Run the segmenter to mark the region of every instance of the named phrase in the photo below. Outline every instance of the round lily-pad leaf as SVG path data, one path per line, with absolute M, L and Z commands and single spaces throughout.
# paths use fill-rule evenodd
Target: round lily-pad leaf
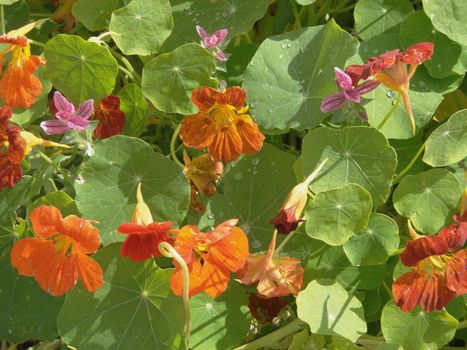
M 370 193 L 360 186 L 355 184 L 349 184 L 342 187 L 318 193 L 305 210 L 305 222 L 307 234 L 313 238 L 321 240 L 332 246 L 344 244 L 349 238 L 358 232 L 363 230 L 368 224 L 372 209 L 372 202 Z
M 169 282 L 171 270 L 161 270 L 151 258 L 142 263 L 135 263 L 120 257 L 120 244 L 111 244 L 92 256 L 100 265 L 104 273 L 104 285 L 94 293 L 90 293 L 79 284 L 76 288 L 66 295 L 66 299 L 58 318 L 57 323 L 61 338 L 68 344 L 82 350 L 133 349 L 185 349 L 183 336 L 184 322 L 183 302 L 181 298 L 174 295 L 170 288 Z
M 88 99 L 100 99 L 109 96 L 113 90 L 118 70 L 118 65 L 115 59 L 106 48 L 95 43 L 85 41 L 81 37 L 72 35 L 59 34 L 47 42 L 44 53 L 47 61 L 46 69 L 48 74 L 52 81 L 54 87 L 65 95 L 69 100 L 75 104 L 79 104 Z
M 328 335 L 338 335 L 348 339 L 354 342 L 363 334 L 367 332 L 367 326 L 364 320 L 364 311 L 362 305 L 358 299 L 343 288 L 339 283 L 328 280 L 317 280 L 309 283 L 307 287 L 299 293 L 296 299 L 297 307 L 298 317 L 307 323 L 310 327 L 311 332 Z
M 0 5 L 10 5 L 15 3 L 21 0 L 0 0 Z
M 205 228 L 217 225 L 228 219 L 235 218 L 239 219 L 239 225 L 248 236 L 250 252 L 267 251 L 275 227 L 268 222 L 275 217 L 290 190 L 296 185 L 296 179 L 292 167 L 296 157 L 290 153 L 282 151 L 266 143 L 260 152 L 249 156 L 245 156 L 235 163 L 231 164 L 225 171 L 218 185 L 217 193 L 207 202 L 207 211 L 197 222 L 200 227 Z M 191 214 L 187 222 L 193 223 L 197 221 L 196 216 Z M 285 236 L 279 235 L 278 241 Z M 296 249 L 303 249 L 303 245 Z
M 444 226 L 451 222 L 451 217 L 455 212 L 462 193 L 462 189 L 456 176 L 447 170 L 439 168 L 434 169 L 415 175 L 409 175 L 403 178 L 401 182 L 394 192 L 393 197 L 394 207 L 400 215 L 410 218 L 415 228 L 421 232 L 433 234 L 437 232 Z
M 73 16 L 89 30 L 92 31 L 97 31 L 104 30 L 108 27 L 112 12 L 118 8 L 120 1 L 118 0 L 101 0 L 97 1 L 93 0 L 76 0 L 73 5 L 72 12 Z
M 458 72 L 452 71 L 459 60 L 462 50 L 462 46 L 458 43 L 450 39 L 444 34 L 436 30 L 429 19 L 424 12 L 420 10 L 410 16 L 401 24 L 400 33 L 400 42 L 404 49 L 413 44 L 420 42 L 432 42 L 435 48 L 431 59 L 425 62 L 424 65 L 427 69 L 430 75 L 436 78 L 443 78 L 457 73 L 462 74 L 462 70 Z
M 215 71 L 214 59 L 212 54 L 197 44 L 188 44 L 177 48 L 173 52 L 161 54 L 146 64 L 143 70 L 142 77 L 142 88 L 145 95 L 154 105 L 158 109 L 164 112 L 171 113 L 192 114 L 197 111 L 191 100 L 191 94 L 194 89 L 203 86 L 207 86 L 216 87 L 216 81 L 210 77 Z
M 385 202 L 392 184 L 392 180 L 396 166 L 396 153 L 381 133 L 376 128 L 362 127 L 347 127 L 342 129 L 320 128 L 310 131 L 303 140 L 302 153 L 300 160 L 302 174 L 308 174 L 324 159 L 328 159 L 320 175 L 311 185 L 312 191 L 319 192 L 353 183 L 359 184 L 371 194 L 374 206 L 378 207 Z
M 397 223 L 390 217 L 380 213 L 376 213 L 371 215 L 368 226 L 362 231 L 350 238 L 343 246 L 345 253 L 354 266 L 361 266 L 383 264 L 386 262 L 391 253 L 397 250 L 399 243 L 399 229 Z
M 162 47 L 164 51 L 172 50 L 183 44 L 197 42 L 201 40 L 196 31 L 195 26 L 200 25 L 209 33 L 213 33 L 218 30 L 224 28 L 228 29 L 228 38 L 232 38 L 240 34 L 244 34 L 252 28 L 256 21 L 262 18 L 272 0 L 198 0 L 172 0 L 172 13 L 175 24 L 171 35 Z
M 449 165 L 460 161 L 467 157 L 467 109 L 464 109 L 453 114 L 447 122 L 436 129 L 427 139 L 425 153 L 423 157 L 423 161 L 428 164 L 435 167 Z
M 161 46 L 170 34 L 173 27 L 173 22 L 170 2 L 167 0 L 134 0 L 128 5 L 113 12 L 110 22 L 109 28 L 112 38 L 121 51 L 127 55 L 150 55 L 158 52 Z
M 301 130 L 317 126 L 327 116 L 320 109 L 321 99 L 336 91 L 334 67 L 341 67 L 345 65 L 347 59 L 356 54 L 359 43 L 332 20 L 324 26 L 305 28 L 266 39 L 259 48 L 244 73 L 244 85 L 254 118 L 264 130 L 285 132 L 291 128 Z
M 150 209 L 155 221 L 171 221 L 179 225 L 187 213 L 189 194 L 189 186 L 181 168 L 171 161 L 159 154 L 154 152 L 148 144 L 141 140 L 125 136 L 116 136 L 104 140 L 96 144 L 94 148 L 95 155 L 83 162 L 75 183 L 76 197 L 76 202 L 83 217 L 87 219 L 93 219 L 99 222 L 95 225 L 101 230 L 101 239 L 103 244 L 123 240 L 125 236 L 116 233 L 117 228 L 121 223 L 130 221 L 136 204 L 136 187 L 141 182 L 143 197 Z
M 249 311 L 248 306 L 248 298 L 244 290 L 238 283 L 231 281 L 227 290 L 220 296 L 214 299 L 203 293 L 197 295 L 190 300 L 191 317 L 192 317 L 191 325 L 190 348 L 194 350 L 221 349 L 232 349 L 240 345 L 242 339 L 247 333 L 250 327 Z
M 125 114 L 125 126 L 123 134 L 130 136 L 139 136 L 143 132 L 147 125 L 148 115 L 148 104 L 143 95 L 142 91 L 138 85 L 134 84 L 129 84 L 119 91 L 118 96 L 120 99 L 120 108 Z
M 346 289 L 356 289 L 371 290 L 377 288 L 385 278 L 387 269 L 385 264 L 362 266 L 353 266 L 345 254 L 342 246 L 329 246 L 322 242 L 311 239 L 313 250 L 305 267 L 304 276 L 304 283 L 318 279 L 331 279 L 338 282 Z
M 390 300 L 384 307 L 381 318 L 381 328 L 386 341 L 389 343 L 401 345 L 406 350 L 435 350 L 450 342 L 454 337 L 458 321 L 445 311 L 436 311 L 427 313 L 418 308 L 411 312 L 404 312 Z
M 465 18 L 467 18 L 467 7 L 464 0 L 423 0 L 423 9 L 431 20 L 435 28 L 446 35 L 453 40 L 464 45 L 467 41 L 467 26 L 465 26 Z
M 413 13 L 413 7 L 410 1 L 406 0 L 359 0 L 354 10 L 355 28 L 358 34 L 362 39 L 366 40 L 383 33 L 397 25 Z

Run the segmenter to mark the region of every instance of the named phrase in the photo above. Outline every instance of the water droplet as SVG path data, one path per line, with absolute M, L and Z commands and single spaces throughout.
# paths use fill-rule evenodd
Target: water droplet
M 288 48 L 291 48 L 292 46 L 293 45 L 289 43 L 285 46 Z
M 285 43 L 283 43 L 280 45 L 282 49 L 283 49 L 287 48 L 287 44 Z
M 239 173 L 234 174 L 234 179 L 238 181 L 242 180 L 243 178 L 243 173 L 239 172 Z
M 212 213 L 208 213 L 207 216 L 207 218 L 211 220 L 214 219 L 214 215 Z
M 397 103 L 394 99 L 391 103 L 393 105 L 395 105 Z
M 256 157 L 251 160 L 252 165 L 256 166 L 257 165 L 260 163 L 260 159 Z
M 269 112 L 267 113 L 272 113 L 273 111 L 272 107 L 271 109 L 270 107 L 267 111 Z
M 388 98 L 392 98 L 394 95 L 394 91 L 390 90 L 387 92 L 386 91 L 386 95 Z
M 261 242 L 258 240 L 254 240 L 251 244 L 251 246 L 255 249 L 257 249 L 261 247 Z

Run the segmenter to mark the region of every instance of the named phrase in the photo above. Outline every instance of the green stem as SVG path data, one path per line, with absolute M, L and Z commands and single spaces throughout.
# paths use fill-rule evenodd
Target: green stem
M 400 182 L 401 180 L 412 167 L 415 163 L 424 150 L 426 146 L 426 140 L 421 146 L 410 162 L 396 177 L 393 182 L 393 184 L 396 184 Z
M 297 228 L 297 229 L 289 233 L 276 249 L 275 252 L 275 253 L 279 253 L 287 243 L 293 236 L 295 232 L 299 229 L 299 225 Z M 277 230 L 273 231 L 276 232 Z
M 386 281 L 382 281 L 384 282 L 382 283 L 384 288 L 386 292 L 390 298 L 391 300 L 393 297 L 392 292 L 388 285 L 387 285 Z
M 457 327 L 457 331 L 458 330 L 467 328 L 467 320 L 464 320 L 460 322 Z
M 46 45 L 46 44 L 33 40 L 28 38 L 28 42 L 33 45 L 44 48 Z
M 53 161 L 46 155 L 41 151 L 37 149 L 36 150 L 36 151 L 40 157 L 44 159 L 47 163 L 52 164 L 53 164 Z
M 291 6 L 295 20 L 294 24 L 293 25 L 293 29 L 296 29 L 301 28 L 301 21 L 295 0 L 289 0 L 289 2 Z
M 377 129 L 382 129 L 390 119 L 393 115 L 399 104 L 401 99 L 401 95 L 400 93 L 396 102 L 381 122 L 377 127 Z
M 406 248 L 401 248 L 399 249 L 398 249 L 389 255 L 389 257 L 396 256 L 396 255 L 400 255 L 405 249 Z
M 5 21 L 4 6 L 2 5 L 0 5 L 0 9 L 1 21 L 2 34 L 5 34 L 6 32 L 6 25 Z
M 114 57 L 115 57 L 121 61 L 125 66 L 127 70 L 128 70 L 138 83 L 141 83 L 142 78 L 141 77 L 135 70 L 131 64 L 124 56 L 120 55 L 117 51 L 113 49 L 109 46 L 107 44 L 107 47 Z
M 170 144 L 170 150 L 172 159 L 181 167 L 184 168 L 185 166 L 181 163 L 176 154 L 175 146 L 177 138 L 178 138 L 181 127 L 181 124 L 179 124 L 175 130 L 172 136 Z
M 296 319 L 290 323 L 280 328 L 275 331 L 268 334 L 249 343 L 243 345 L 234 349 L 235 350 L 253 350 L 257 349 L 266 348 L 271 345 L 279 341 L 289 335 L 296 333 L 305 327 L 305 323 L 298 319 Z
M 35 18 L 47 18 L 52 16 L 52 13 L 30 13 L 29 16 Z
M 118 69 L 122 71 L 124 73 L 132 80 L 136 83 L 140 83 L 139 82 L 133 75 L 130 71 L 120 65 L 118 65 Z
M 181 268 L 183 273 L 183 299 L 185 314 L 185 340 L 188 347 L 190 335 L 190 327 L 191 317 L 189 299 L 189 272 L 187 264 L 184 260 L 179 254 L 169 243 L 165 242 L 161 242 L 158 246 L 160 253 L 164 256 L 169 258 L 173 258 L 177 261 Z

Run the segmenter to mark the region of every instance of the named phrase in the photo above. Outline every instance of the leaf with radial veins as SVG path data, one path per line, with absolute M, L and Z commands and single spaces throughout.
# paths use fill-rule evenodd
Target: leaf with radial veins
M 172 271 L 168 269 L 164 270 L 160 269 L 152 259 L 136 263 L 121 257 L 119 244 L 112 244 L 100 250 L 92 256 L 100 265 L 104 273 L 104 285 L 94 293 L 87 292 L 80 284 L 67 294 L 65 301 L 58 318 L 57 323 L 61 338 L 68 344 L 82 350 L 97 350 L 118 349 L 122 350 L 145 349 L 166 349 L 185 350 L 183 335 L 184 323 L 184 315 L 182 298 L 176 296 L 172 293 L 169 283 L 170 276 Z
M 96 225 L 101 231 L 101 240 L 104 245 L 112 242 L 124 240 L 125 235 L 115 233 L 121 223 L 130 221 L 136 204 L 136 189 L 138 184 L 142 183 L 142 193 L 155 221 L 172 221 L 177 225 L 181 223 L 187 212 L 189 196 L 189 185 L 180 167 L 160 154 L 154 152 L 152 148 L 142 140 L 125 136 L 117 136 L 100 141 L 94 147 L 95 154 L 82 163 L 75 185 L 76 197 L 76 202 L 83 217 L 99 221 Z
M 247 96 L 253 116 L 262 128 L 272 132 L 286 132 L 291 128 L 301 130 L 317 126 L 327 115 L 319 111 L 322 98 L 336 92 L 334 67 L 343 67 L 347 59 L 356 53 L 359 45 L 357 40 L 331 20 L 327 25 L 323 26 L 305 28 L 266 39 L 259 48 L 244 73 L 244 87 L 247 91 Z
M 72 10 L 73 16 L 89 30 L 92 31 L 97 31 L 104 30 L 107 28 L 113 11 L 119 7 L 120 1 L 118 0 L 75 0 Z
M 467 157 L 467 109 L 464 109 L 453 114 L 446 123 L 438 127 L 427 139 L 425 153 L 423 157 L 424 162 L 434 167 L 441 166 L 446 166 L 461 161 Z
M 436 233 L 444 226 L 451 222 L 452 215 L 456 212 L 458 203 L 462 193 L 461 187 L 455 175 L 444 169 L 438 168 L 414 175 L 409 175 L 403 178 L 401 182 L 394 192 L 393 197 L 394 207 L 400 215 L 410 218 L 415 228 L 423 233 L 432 234 Z
M 362 126 L 360 127 L 348 127 L 340 129 L 320 128 L 312 130 L 303 138 L 302 153 L 299 159 L 302 174 L 309 174 L 319 163 L 328 158 L 320 176 L 311 184 L 311 189 L 316 192 L 324 191 L 351 183 L 359 184 L 372 195 L 373 205 L 377 208 L 385 202 L 391 186 L 397 161 L 395 151 L 388 143 L 384 136 L 377 129 Z
M 130 136 L 138 136 L 143 132 L 147 125 L 148 115 L 148 104 L 143 95 L 141 88 L 137 84 L 130 84 L 126 85 L 119 91 L 118 96 L 120 99 L 120 110 L 125 113 L 125 126 L 123 134 Z
M 458 321 L 445 311 L 436 311 L 427 313 L 418 308 L 411 312 L 404 312 L 390 300 L 383 309 L 381 319 L 381 327 L 385 340 L 389 343 L 401 345 L 406 350 L 434 350 L 439 349 L 451 341 L 454 337 Z
M 196 31 L 195 26 L 198 25 L 202 26 L 207 32 L 212 33 L 222 28 L 228 29 L 228 35 L 227 40 L 241 34 L 245 34 L 254 26 L 255 22 L 263 17 L 269 5 L 274 0 L 257 0 L 253 1 L 249 0 L 172 0 L 172 13 L 174 20 L 174 27 L 171 35 L 164 44 L 162 50 L 167 51 L 172 50 L 179 46 L 187 43 L 198 42 L 201 40 Z

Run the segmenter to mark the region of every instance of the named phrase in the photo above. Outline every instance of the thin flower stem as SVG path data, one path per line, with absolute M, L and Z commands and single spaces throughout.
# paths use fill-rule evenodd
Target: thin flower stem
M 295 20 L 294 24 L 293 25 L 293 29 L 296 29 L 301 28 L 301 21 L 295 0 L 289 0 Z
M 184 168 L 185 166 L 181 163 L 176 154 L 175 146 L 177 138 L 178 138 L 181 127 L 181 124 L 179 124 L 175 130 L 172 136 L 170 144 L 170 150 L 172 159 L 181 167 Z
M 190 331 L 191 315 L 190 311 L 189 294 L 189 272 L 187 264 L 184 260 L 179 254 L 169 243 L 165 242 L 161 242 L 158 246 L 159 252 L 164 256 L 169 258 L 173 258 L 177 261 L 181 268 L 183 273 L 183 299 L 185 314 L 185 340 L 188 347 L 188 343 L 189 345 Z
M 35 18 L 47 18 L 52 16 L 52 13 L 48 13 L 44 12 L 45 13 L 30 13 L 29 16 Z
M 410 162 L 396 177 L 393 182 L 393 184 L 396 184 L 400 182 L 401 180 L 412 167 L 415 163 L 424 150 L 426 146 L 426 140 L 421 146 Z
M 296 333 L 305 327 L 305 323 L 299 319 L 295 319 L 295 320 L 285 326 L 280 328 L 275 331 L 268 334 L 249 343 L 243 345 L 234 349 L 235 350 L 253 350 L 257 349 L 266 348 L 289 335 Z
M 5 34 L 6 32 L 6 26 L 4 10 L 4 6 L 2 5 L 0 5 L 0 9 L 1 21 L 2 34 Z
M 138 83 L 138 80 L 134 77 L 132 73 L 125 68 L 120 65 L 118 65 L 118 69 L 120 70 L 127 75 L 128 75 L 128 77 L 136 83 Z
M 141 77 L 135 70 L 131 64 L 125 57 L 121 55 L 115 50 L 110 47 L 111 46 L 106 45 L 109 50 L 112 54 L 112 55 L 121 61 L 125 66 L 127 70 L 128 70 L 138 83 L 141 83 L 142 78 Z
M 399 104 L 401 100 L 401 94 L 399 94 L 399 95 L 396 102 L 391 109 L 386 115 L 379 125 L 378 124 L 377 129 L 382 129 L 390 119 L 393 115 Z
M 392 300 L 393 297 L 392 292 L 388 285 L 387 285 L 386 281 L 382 281 L 384 282 L 382 283 L 385 290 L 388 295 Z
M 30 39 L 28 39 L 28 42 L 33 45 L 44 48 L 46 45 L 46 44 Z
M 297 229 L 289 233 L 280 244 L 277 248 L 276 247 L 275 253 L 279 253 L 287 243 L 292 237 L 296 231 L 297 231 L 299 227 L 297 227 Z M 277 234 L 277 230 L 274 230 L 273 236 L 275 234 Z
M 36 150 L 36 151 L 40 157 L 44 159 L 47 163 L 52 164 L 53 164 L 53 161 L 46 155 L 41 151 L 37 149 Z

